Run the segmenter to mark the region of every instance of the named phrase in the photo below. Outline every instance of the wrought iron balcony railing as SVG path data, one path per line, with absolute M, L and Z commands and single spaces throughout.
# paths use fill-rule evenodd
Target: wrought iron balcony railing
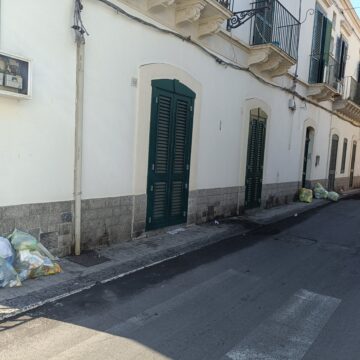
M 216 0 L 219 4 L 230 10 L 232 10 L 232 6 L 233 0 Z
M 344 78 L 344 84 L 342 94 L 342 98 L 345 100 L 349 100 L 360 106 L 360 84 L 357 80 L 350 76 Z
M 296 61 L 298 57 L 298 47 L 300 28 L 300 22 L 277 0 L 258 0 L 252 3 L 252 8 L 256 13 L 252 20 L 250 44 L 254 45 L 267 44 L 272 44 L 278 47 Z
M 310 54 L 309 84 L 316 84 L 323 83 L 328 85 L 337 91 L 337 92 L 342 93 L 343 89 L 343 81 L 338 77 L 339 72 L 339 68 L 340 64 L 331 55 L 317 54 Z

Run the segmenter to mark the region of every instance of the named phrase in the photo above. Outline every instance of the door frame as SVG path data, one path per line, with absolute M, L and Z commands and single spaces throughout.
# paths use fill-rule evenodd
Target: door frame
M 189 193 L 189 199 L 195 194 L 197 189 L 198 169 L 198 151 L 200 128 L 200 112 L 202 100 L 202 88 L 201 83 L 185 71 L 173 65 L 156 63 L 140 65 L 138 73 L 138 82 L 136 98 L 136 105 L 134 130 L 134 140 L 132 186 L 133 199 L 132 202 L 132 236 L 138 236 L 145 231 L 147 206 L 146 201 L 149 146 L 149 137 L 151 113 L 152 90 L 151 81 L 158 79 L 176 79 L 191 89 L 196 93 L 196 100 L 194 104 L 193 125 L 192 148 L 190 166 Z M 188 222 L 195 218 L 194 214 L 196 210 L 196 203 L 189 200 L 188 212 Z

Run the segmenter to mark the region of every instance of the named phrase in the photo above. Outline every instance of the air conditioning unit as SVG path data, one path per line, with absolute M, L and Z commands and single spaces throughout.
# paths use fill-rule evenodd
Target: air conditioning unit
M 31 98 L 31 61 L 22 57 L 0 52 L 0 95 L 4 96 L 8 96 L 20 98 Z

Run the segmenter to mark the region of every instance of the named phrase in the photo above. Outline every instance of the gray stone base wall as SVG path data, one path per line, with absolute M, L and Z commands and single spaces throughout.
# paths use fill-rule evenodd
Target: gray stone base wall
M 336 178 L 335 183 L 335 191 L 339 192 L 344 191 L 345 191 L 349 190 L 349 186 L 350 178 L 348 177 L 343 177 L 341 178 Z
M 226 188 L 206 189 L 191 191 L 189 196 L 188 215 L 188 223 L 204 223 L 216 219 L 238 215 L 239 209 L 239 203 L 243 204 L 244 190 L 242 187 L 230 187 Z
M 50 252 L 58 256 L 63 256 L 71 254 L 73 234 L 73 201 L 65 201 L 63 202 L 44 203 L 8 206 L 0 208 L 0 233 L 3 237 L 10 233 L 16 228 L 22 231 L 28 232 L 38 239 Z
M 266 208 L 270 208 L 281 205 L 286 204 L 293 201 L 297 198 L 299 188 L 301 187 L 301 182 L 286 182 L 288 183 L 268 184 L 264 184 L 262 188 L 262 207 Z
M 105 198 L 85 200 L 82 201 L 82 221 L 81 225 L 82 229 L 82 249 L 90 249 L 98 246 L 107 245 L 129 239 L 131 238 L 133 209 L 133 196 L 122 196 L 124 197 Z
M 360 176 L 354 176 L 353 181 L 353 187 L 352 187 L 353 189 L 358 188 L 360 188 Z
M 147 197 L 146 193 L 141 195 L 137 195 L 133 196 L 133 214 L 132 233 L 132 237 L 135 238 L 140 236 L 145 232 L 146 222 L 147 201 Z

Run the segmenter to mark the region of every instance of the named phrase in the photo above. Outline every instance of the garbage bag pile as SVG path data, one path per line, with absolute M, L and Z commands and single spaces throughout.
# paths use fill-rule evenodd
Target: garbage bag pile
M 299 194 L 299 199 L 301 202 L 305 202 L 310 203 L 312 202 L 313 196 L 313 194 L 316 199 L 327 199 L 335 202 L 339 200 L 339 194 L 335 192 L 328 192 L 320 183 L 316 183 L 314 187 L 313 191 L 309 189 L 304 188 L 300 189 Z
M 31 235 L 16 229 L 7 237 L 9 238 L 0 237 L 0 287 L 9 287 L 22 286 L 21 282 L 30 279 L 36 278 L 42 276 L 53 275 L 61 272 L 60 265 L 55 261 L 56 259 L 38 240 Z

